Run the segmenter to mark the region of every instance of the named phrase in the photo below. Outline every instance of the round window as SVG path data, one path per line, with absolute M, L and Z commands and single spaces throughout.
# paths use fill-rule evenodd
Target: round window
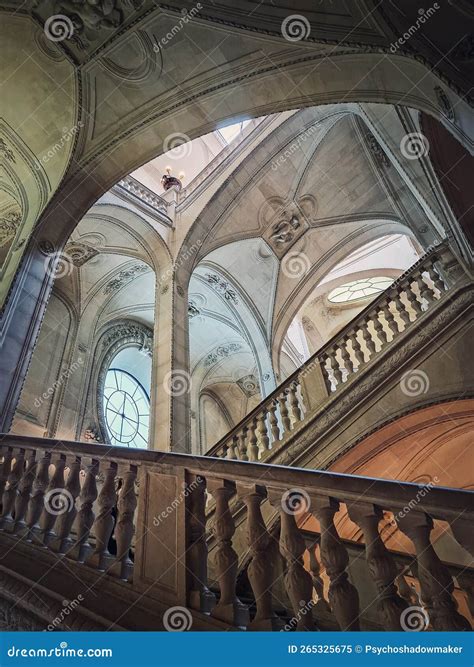
M 114 445 L 138 448 L 146 448 L 148 444 L 150 406 L 149 397 L 144 388 L 136 378 L 126 371 L 115 368 L 109 368 L 106 375 L 103 393 L 105 423 L 110 443 Z
M 380 276 L 370 278 L 355 280 L 340 286 L 332 290 L 328 296 L 328 300 L 334 303 L 342 303 L 367 298 L 385 290 L 393 283 L 393 279 L 388 277 Z

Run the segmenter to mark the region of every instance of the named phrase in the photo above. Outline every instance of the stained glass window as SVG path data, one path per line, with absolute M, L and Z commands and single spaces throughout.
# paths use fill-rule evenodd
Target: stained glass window
M 328 300 L 334 303 L 342 303 L 367 298 L 387 289 L 393 282 L 392 278 L 381 276 L 377 276 L 371 278 L 355 280 L 340 286 L 332 290 L 328 296 Z
M 146 448 L 148 444 L 148 439 L 150 408 L 149 398 L 145 390 L 138 380 L 129 373 L 120 369 L 110 368 L 106 375 L 104 393 L 104 413 L 106 426 L 111 445 L 126 446 L 134 448 Z

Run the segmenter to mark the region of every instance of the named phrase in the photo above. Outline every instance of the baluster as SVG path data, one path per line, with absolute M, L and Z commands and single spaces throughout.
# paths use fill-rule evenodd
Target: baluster
M 64 492 L 70 500 L 68 510 L 59 516 L 56 526 L 57 541 L 55 546 L 58 553 L 63 554 L 67 554 L 70 549 L 73 545 L 74 541 L 70 535 L 73 524 L 77 514 L 76 505 L 76 501 L 81 491 L 80 482 L 81 459 L 78 457 L 74 457 L 69 466 L 69 472 Z
M 292 382 L 288 388 L 288 398 L 291 411 L 291 417 L 293 421 L 293 428 L 295 428 L 296 424 L 302 420 L 302 412 L 300 407 L 297 393 L 298 385 L 296 381 Z
M 114 527 L 114 522 L 113 511 L 116 505 L 117 499 L 115 484 L 115 480 L 117 472 L 117 464 L 111 461 L 105 471 L 105 477 L 102 488 L 98 496 L 97 504 L 98 510 L 94 525 L 94 533 L 96 541 L 94 552 L 88 562 L 89 565 L 95 567 L 100 571 L 106 571 L 115 558 L 110 553 L 108 547 L 109 543 Z
M 280 440 L 280 431 L 278 423 L 277 413 L 277 409 L 278 403 L 274 398 L 269 407 L 269 419 L 272 438 L 272 446 Z
M 427 269 L 427 271 L 435 287 L 440 293 L 439 299 L 446 290 L 447 292 L 448 287 L 443 278 L 442 274 L 440 270 L 438 270 L 437 263 L 435 263 Z
M 415 278 L 415 281 L 419 288 L 419 294 L 420 296 L 419 300 L 423 311 L 427 311 L 434 299 L 433 295 L 427 284 L 425 282 L 421 273 L 418 273 Z
M 189 606 L 204 613 L 210 613 L 216 602 L 215 595 L 207 588 L 208 574 L 208 551 L 206 537 L 206 510 L 205 481 L 202 477 L 191 475 L 189 481 L 189 493 L 187 499 L 187 538 L 188 548 L 187 585 Z
M 266 528 L 262 515 L 260 506 L 266 495 L 264 488 L 253 484 L 237 484 L 238 497 L 243 500 L 247 508 L 247 536 L 251 559 L 247 572 L 249 581 L 253 591 L 256 604 L 256 615 L 248 627 L 249 630 L 259 631 L 280 629 L 282 625 L 274 613 L 272 606 L 272 586 L 274 577 L 275 557 L 272 538 Z
M 368 351 L 368 357 L 370 360 L 376 352 L 376 347 L 375 342 L 373 338 L 372 332 L 370 331 L 369 324 L 372 320 L 369 314 L 364 320 L 361 326 L 362 336 Z
M 234 485 L 226 480 L 220 479 L 210 479 L 208 483 L 208 489 L 216 503 L 214 526 L 214 532 L 217 544 L 215 558 L 216 576 L 219 583 L 220 598 L 218 603 L 212 612 L 213 616 L 235 626 L 247 626 L 249 622 L 249 613 L 247 608 L 236 596 L 236 584 L 238 565 L 238 556 L 232 546 L 232 539 L 235 532 L 235 523 L 229 507 L 229 500 L 234 492 Z
M 57 517 L 61 514 L 68 511 L 69 507 L 69 500 L 64 493 L 64 472 L 66 459 L 64 454 L 59 455 L 54 464 L 55 468 L 50 480 L 47 491 L 44 498 L 44 509 L 40 522 L 43 545 L 48 546 L 55 537 L 54 527 Z
M 257 434 L 257 419 L 253 418 L 250 422 L 249 431 L 249 441 L 248 452 L 250 461 L 258 461 L 259 456 L 259 452 Z
M 27 541 L 32 542 L 40 532 L 40 527 L 39 522 L 44 509 L 44 498 L 46 490 L 48 486 L 49 478 L 49 468 L 51 460 L 51 453 L 46 451 L 36 467 L 36 473 L 32 487 L 32 491 L 29 504 L 26 523 L 28 529 L 27 536 Z
M 25 451 L 24 449 L 20 449 L 14 456 L 15 460 L 14 464 L 9 473 L 2 497 L 2 512 L 0 522 L 0 529 L 11 532 L 14 525 L 13 513 L 18 486 L 23 474 Z
M 349 563 L 349 555 L 338 534 L 334 522 L 334 515 L 339 509 L 339 502 L 331 498 L 311 497 L 311 505 L 310 510 L 319 521 L 321 528 L 321 541 L 320 546 L 322 563 L 330 580 L 328 595 L 330 605 L 342 631 L 353 630 L 359 630 L 359 598 L 357 590 L 349 581 L 346 569 Z
M 392 340 L 398 335 L 399 331 L 394 315 L 391 308 L 392 301 L 386 303 L 381 305 L 381 310 L 386 321 L 389 329 L 392 335 Z
M 375 332 L 381 347 L 381 348 L 389 341 L 389 337 L 383 326 L 382 322 L 379 318 L 380 315 L 383 315 L 383 310 L 380 310 L 374 313 L 372 322 L 373 322 Z
M 26 531 L 26 520 L 25 520 L 36 470 L 36 451 L 29 450 L 26 455 L 26 465 L 24 473 L 18 486 L 18 491 L 15 503 L 15 515 L 14 532 L 21 535 L 24 535 Z
M 361 345 L 357 337 L 356 331 L 355 333 L 354 331 L 348 334 L 348 338 L 351 342 L 354 356 L 357 362 L 358 363 L 353 365 L 353 371 L 356 372 L 364 363 L 364 357 Z
M 410 322 L 410 318 L 405 305 L 401 298 L 401 294 L 397 291 L 394 295 L 393 300 L 394 305 L 399 316 L 402 321 L 404 326 L 404 331 L 409 326 Z
M 13 453 L 13 449 L 11 447 L 3 450 L 3 459 L 1 471 L 0 476 L 0 494 L 3 495 L 4 489 L 10 473 Z
M 313 588 L 318 598 L 315 606 L 316 610 L 328 614 L 330 611 L 330 607 L 324 596 L 324 583 L 320 573 L 320 564 L 316 555 L 316 550 L 319 540 L 307 544 L 307 548 L 310 558 L 309 565 Z
M 132 574 L 133 564 L 129 554 L 135 529 L 134 517 L 137 504 L 137 500 L 135 488 L 135 482 L 137 474 L 137 467 L 132 465 L 124 473 L 122 477 L 122 484 L 118 494 L 117 513 L 117 520 L 114 535 L 117 546 L 117 554 L 116 563 L 113 567 L 113 571 L 123 580 L 129 580 Z
M 433 521 L 428 515 L 413 510 L 403 516 L 395 513 L 395 517 L 400 530 L 407 535 L 414 545 L 417 557 L 417 567 L 423 601 L 426 602 L 431 623 L 436 631 L 470 630 L 471 626 L 465 617 L 458 613 L 457 604 L 453 595 L 454 586 L 452 578 L 447 568 L 439 559 L 431 543 L 430 536 L 433 526 Z
M 355 365 L 350 355 L 348 344 L 349 337 L 345 336 L 342 341 L 340 346 L 343 363 L 346 370 L 346 381 L 351 373 L 355 372 Z
M 335 381 L 334 379 L 331 358 L 326 352 L 319 357 L 319 361 L 321 366 L 321 370 L 328 394 L 329 396 L 335 389 Z
M 405 292 L 408 301 L 410 305 L 414 312 L 415 318 L 416 319 L 422 314 L 423 310 L 418 299 L 416 294 L 413 290 L 412 285 L 412 280 L 406 280 L 402 282 L 402 286 Z
M 331 367 L 333 371 L 334 377 L 336 381 L 336 387 L 340 385 L 343 381 L 344 376 L 342 370 L 342 368 L 337 356 L 337 352 L 340 346 L 335 345 L 332 350 L 331 363 Z
M 93 509 L 93 505 L 97 497 L 97 487 L 96 478 L 98 471 L 99 462 L 93 458 L 90 464 L 85 466 L 86 473 L 79 499 L 79 510 L 77 516 L 77 539 L 73 549 L 73 557 L 80 562 L 84 562 L 89 556 L 92 550 L 89 540 L 90 532 L 94 522 L 95 516 Z
M 287 403 L 287 394 L 285 389 L 278 397 L 278 400 L 280 408 L 280 413 L 283 429 L 283 437 L 290 431 L 291 427 L 291 423 L 288 410 Z
M 246 425 L 244 425 L 241 430 L 239 437 L 240 444 L 238 449 L 239 453 L 239 459 L 243 461 L 248 461 L 249 459 L 247 453 L 247 430 L 248 430 Z
M 311 577 L 304 567 L 303 562 L 303 556 L 306 549 L 305 543 L 300 531 L 297 526 L 293 511 L 282 495 L 282 490 L 267 488 L 270 503 L 280 514 L 281 527 L 280 532 L 280 552 L 286 562 L 287 567 L 284 579 L 287 593 L 293 609 L 294 618 L 297 622 L 296 631 L 315 630 L 312 614 L 313 601 L 312 596 L 312 582 Z
M 257 419 L 259 439 L 262 449 L 262 455 L 270 449 L 270 443 L 268 435 L 268 430 L 266 422 L 267 412 L 266 407 L 259 415 Z
M 408 606 L 420 606 L 421 602 L 417 592 L 415 588 L 410 584 L 407 581 L 404 573 L 402 572 L 397 576 L 396 581 L 397 586 L 399 595 L 405 600 Z
M 235 460 L 239 457 L 237 457 L 238 445 L 238 440 L 237 436 L 234 435 L 228 445 L 227 454 L 226 458 L 230 460 Z
M 472 529 L 472 524 L 470 520 L 467 520 L 462 516 L 450 521 L 450 528 L 457 542 L 470 554 L 474 557 L 474 533 Z
M 395 581 L 398 575 L 397 567 L 393 557 L 387 549 L 379 533 L 379 523 L 382 518 L 381 510 L 368 503 L 355 503 L 348 507 L 350 519 L 360 527 L 364 534 L 366 558 L 369 571 L 377 589 L 377 606 L 385 629 L 391 631 L 399 631 L 403 629 L 400 624 L 400 617 L 403 610 L 407 608 L 406 602 L 398 595 Z

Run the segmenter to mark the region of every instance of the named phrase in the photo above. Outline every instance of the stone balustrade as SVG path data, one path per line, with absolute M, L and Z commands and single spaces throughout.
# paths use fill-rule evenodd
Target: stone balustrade
M 375 362 L 386 354 L 410 331 L 424 322 L 425 318 L 444 301 L 460 279 L 465 278 L 465 273 L 445 243 L 433 248 L 383 292 L 365 309 L 266 398 L 222 439 L 208 451 L 206 455 L 245 461 L 264 460 L 282 444 L 291 435 L 309 421 L 316 410 L 329 405 L 342 390 L 358 380 Z
M 359 602 L 358 583 L 348 573 L 348 552 L 336 526 L 335 516 L 343 503 L 352 521 L 359 526 L 364 536 L 367 567 L 377 592 L 372 604 L 376 605 L 381 625 L 387 630 L 401 629 L 408 604 L 393 555 L 386 547 L 379 528 L 382 512 L 392 512 L 400 531 L 409 539 L 416 554 L 422 606 L 433 630 L 464 630 L 470 627 L 467 617 L 458 612 L 451 573 L 436 553 L 431 538 L 434 521 L 448 522 L 457 541 L 467 550 L 470 546 L 473 513 L 472 492 L 318 471 L 231 460 L 120 448 L 6 435 L 1 440 L 0 492 L 3 501 L 0 522 L 1 565 L 18 568 L 20 550 L 27 553 L 29 562 L 42 552 L 65 561 L 86 581 L 92 571 L 127 588 L 134 597 L 137 615 L 141 606 L 165 610 L 176 606 L 185 607 L 196 623 L 208 623 L 215 629 L 230 627 L 267 630 L 295 627 L 300 630 L 317 630 L 317 617 L 312 610 L 316 598 L 324 595 L 319 566 L 313 556 L 305 561 L 307 545 L 297 517 L 312 514 L 320 524 L 320 561 L 329 584 L 327 599 L 321 600 L 342 629 L 358 630 L 364 617 Z M 237 597 L 238 561 L 234 518 L 235 502 L 239 502 L 246 522 L 249 559 L 247 571 L 255 607 L 251 615 L 248 605 Z M 284 562 L 284 586 L 288 603 L 284 617 L 273 608 L 272 586 L 282 577 L 277 573 L 278 551 Z M 213 569 L 216 586 L 210 591 L 208 580 L 208 543 L 212 533 L 214 545 Z M 280 533 L 270 530 L 269 510 L 279 517 Z M 105 614 L 111 610 L 108 601 L 94 600 L 96 606 Z M 289 420 L 294 417 L 291 397 L 288 401 Z M 209 501 L 215 506 L 211 517 L 205 510 Z
M 164 199 L 132 177 L 128 176 L 119 181 L 117 188 L 118 187 L 133 195 L 146 205 L 162 213 L 167 214 L 167 203 Z

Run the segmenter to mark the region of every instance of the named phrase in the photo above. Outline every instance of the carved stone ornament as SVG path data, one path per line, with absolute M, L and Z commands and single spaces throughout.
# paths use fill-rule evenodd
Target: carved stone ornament
M 50 255 L 54 253 L 55 249 L 53 243 L 47 239 L 41 239 L 38 245 L 40 252 L 46 255 Z
M 306 231 L 315 222 L 317 206 L 315 198 L 311 195 L 304 195 L 291 201 L 284 200 L 280 197 L 271 197 L 264 203 L 259 212 L 259 224 L 263 230 L 263 238 L 280 259 L 287 251 Z
M 0 217 L 0 247 L 2 247 L 8 243 L 10 243 L 15 236 L 22 220 L 22 216 L 20 212 L 16 211 L 11 211 Z
M 94 425 L 90 425 L 84 432 L 84 439 L 89 442 L 94 443 L 102 443 L 103 441 L 99 428 Z
M 260 388 L 258 380 L 252 373 L 239 379 L 237 383 L 240 388 L 248 398 L 257 394 L 260 392 Z
M 145 264 L 137 264 L 125 269 L 121 270 L 116 277 L 112 279 L 104 286 L 104 294 L 110 294 L 119 290 L 129 283 L 138 276 L 149 271 L 149 267 Z
M 125 338 L 129 342 L 133 342 L 139 344 L 140 350 L 148 350 L 152 351 L 153 347 L 153 337 L 151 331 L 140 325 L 131 323 L 129 324 L 123 324 L 115 326 L 112 330 L 107 333 L 103 340 L 103 346 L 107 348 L 113 344 Z
M 216 274 L 214 273 L 207 273 L 205 277 L 210 286 L 217 292 L 223 296 L 226 301 L 230 301 L 236 305 L 238 304 L 237 296 L 235 292 L 231 287 L 228 282 L 225 281 Z
M 16 162 L 15 156 L 13 152 L 7 145 L 4 140 L 5 139 L 0 138 L 0 159 L 7 160 L 14 163 Z
M 367 142 L 370 150 L 379 165 L 385 167 L 390 167 L 391 163 L 387 155 L 373 134 L 369 133 L 367 136 Z
M 73 265 L 77 267 L 80 267 L 99 253 L 99 251 L 89 245 L 79 242 L 71 241 L 66 244 L 64 253 L 65 252 L 70 259 Z
M 455 121 L 455 114 L 454 109 L 451 103 L 449 98 L 444 90 L 440 86 L 436 86 L 434 90 L 436 95 L 439 106 L 443 114 L 451 121 Z
M 209 367 L 213 365 L 223 358 L 225 358 L 233 354 L 238 352 L 242 349 L 242 345 L 239 343 L 230 343 L 228 344 L 219 346 L 212 352 L 208 354 L 204 360 L 204 366 Z
M 200 310 L 192 300 L 191 299 L 188 303 L 188 315 L 191 320 L 193 318 L 200 314 Z

